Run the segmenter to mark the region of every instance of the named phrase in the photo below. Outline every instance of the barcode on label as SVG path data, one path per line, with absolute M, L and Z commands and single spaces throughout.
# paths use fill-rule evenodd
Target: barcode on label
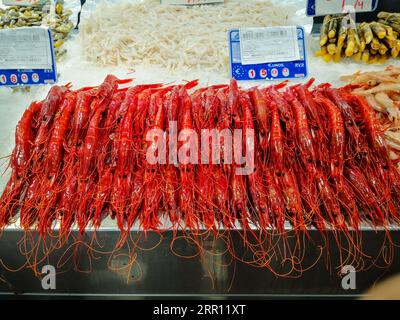
M 17 40 L 22 41 L 39 41 L 40 39 L 40 35 L 36 34 L 23 34 L 18 36 Z
M 244 65 L 265 63 L 268 62 L 272 62 L 295 61 L 299 59 L 299 52 L 296 26 L 284 27 L 249 28 L 240 29 L 240 37 L 241 57 L 243 66 Z
M 52 51 L 51 40 L 49 32 L 47 28 L 39 27 L 30 27 L 26 28 L 4 29 L 0 30 L 0 69 L 52 69 Z
M 253 32 L 246 32 L 242 34 L 242 40 L 262 40 L 271 37 L 285 37 L 289 34 L 287 34 L 287 30 L 273 30 L 273 31 Z

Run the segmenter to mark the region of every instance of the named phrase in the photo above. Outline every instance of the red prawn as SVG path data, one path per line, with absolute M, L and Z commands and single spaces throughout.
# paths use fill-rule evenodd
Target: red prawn
M 348 133 L 348 137 L 351 141 L 346 145 L 352 148 L 345 151 L 351 156 L 354 150 L 356 154 L 362 154 L 366 152 L 366 148 L 363 136 L 357 124 L 357 116 L 353 107 L 346 100 L 344 92 L 338 89 L 331 88 L 327 88 L 323 90 L 323 91 L 328 98 L 339 108 L 342 114 L 345 126 Z
M 254 163 L 255 159 L 251 159 L 252 163 L 251 166 L 254 166 L 254 171 L 248 175 L 249 188 L 251 197 L 255 212 L 258 215 L 261 229 L 264 229 L 271 226 L 270 208 L 269 207 L 265 185 L 263 180 L 262 165 L 258 162 Z M 250 100 L 248 96 L 244 94 L 241 94 L 239 100 L 242 111 L 244 135 L 244 144 L 246 147 L 246 153 L 252 152 L 254 157 L 254 151 L 249 150 L 249 148 L 255 148 L 255 142 L 253 138 L 252 140 L 247 136 L 251 135 L 254 137 L 254 134 L 249 131 L 254 131 L 253 114 L 252 116 L 250 105 Z
M 113 158 L 111 136 L 115 136 L 116 119 L 118 111 L 125 96 L 125 90 L 123 91 L 119 91 L 113 95 L 112 99 L 109 106 L 106 111 L 104 127 L 101 131 L 99 145 L 100 151 L 96 167 L 98 172 L 99 182 L 96 188 L 95 196 L 90 211 L 93 216 L 93 223 L 95 227 L 99 227 L 102 219 L 102 215 L 105 204 L 109 199 L 113 182 L 113 166 L 115 162 L 115 158 Z
M 29 176 L 30 162 L 32 154 L 32 145 L 34 138 L 34 128 L 31 126 L 35 116 L 42 107 L 42 103 L 33 102 L 24 113 L 16 128 L 15 137 L 15 147 L 12 153 L 9 166 L 12 169 L 11 176 L 4 190 L 0 199 L 0 229 L 7 224 L 14 215 L 19 205 L 19 198 Z
M 330 150 L 329 154 L 330 162 L 330 169 L 332 176 L 339 181 L 340 185 L 342 182 L 344 163 L 344 157 L 346 141 L 345 130 L 344 122 L 339 108 L 331 101 L 320 94 L 316 94 L 315 101 L 321 105 L 326 111 L 328 118 L 329 129 L 330 143 Z
M 319 191 L 319 195 L 323 206 L 325 210 L 328 214 L 330 219 L 329 220 L 333 224 L 335 228 L 346 229 L 345 219 L 342 215 L 339 203 L 333 189 L 328 182 L 327 178 L 325 176 L 324 172 L 319 168 L 316 173 L 315 178 L 316 184 Z
M 296 86 L 294 89 L 297 94 L 299 99 L 306 111 L 307 117 L 310 124 L 310 128 L 312 131 L 312 135 L 314 143 L 314 147 L 316 154 L 317 160 L 322 163 L 329 158 L 329 152 L 328 147 L 329 143 L 325 129 L 321 118 L 323 113 L 324 113 L 324 109 L 318 108 L 318 107 L 311 93 L 309 92 L 308 87 L 313 83 L 314 79 L 311 79 L 306 85 Z
M 39 126 L 34 142 L 34 153 L 39 156 L 44 149 L 43 147 L 49 136 L 49 132 L 51 128 L 52 121 L 57 112 L 59 107 L 60 107 L 65 94 L 69 89 L 67 86 L 53 86 L 49 91 L 48 95 L 44 101 L 38 117 Z
M 285 204 L 283 196 L 280 188 L 272 171 L 268 166 L 264 166 L 264 179 L 265 177 L 266 190 L 270 208 L 270 214 L 273 219 L 275 226 L 279 232 L 284 232 L 285 216 Z
M 179 205 L 186 227 L 192 230 L 199 227 L 199 222 L 196 216 L 193 205 L 195 193 L 195 175 L 193 163 L 186 163 L 186 159 L 179 159 L 180 167 L 180 180 L 179 201 Z M 193 137 L 194 130 L 192 114 L 192 105 L 190 97 L 186 89 L 184 88 L 180 91 L 181 129 L 180 135 L 181 137 L 179 150 L 184 145 L 183 140 L 190 144 Z M 194 157 L 194 155 L 186 153 L 186 156 Z
M 346 166 L 344 172 L 346 177 L 356 196 L 359 201 L 359 205 L 364 209 L 365 213 L 367 213 L 371 220 L 374 225 L 382 225 L 385 220 L 384 214 L 381 209 L 374 193 L 371 189 L 365 177 L 359 169 L 351 164 Z
M 269 107 L 271 111 L 271 122 L 269 147 L 270 149 L 270 162 L 274 169 L 277 175 L 281 175 L 284 170 L 284 159 L 285 149 L 284 138 L 279 117 L 278 108 L 274 100 L 270 99 L 269 102 Z
M 270 111 L 267 106 L 267 102 L 266 98 L 260 89 L 254 88 L 253 90 L 249 91 L 249 95 L 251 99 L 252 105 L 254 106 L 255 114 L 261 138 L 260 139 L 260 147 L 264 150 L 264 154 L 266 155 L 267 149 L 270 125 Z
M 386 143 L 384 135 L 377 120 L 374 110 L 369 106 L 366 100 L 362 97 L 354 95 L 347 95 L 349 101 L 353 101 L 360 111 L 362 115 L 367 137 L 370 144 L 371 148 L 378 157 L 379 157 L 380 162 L 381 160 L 386 168 L 390 165 L 389 149 Z
M 299 150 L 299 157 L 304 166 L 311 175 L 315 174 L 316 168 L 316 155 L 311 132 L 309 126 L 307 115 L 305 109 L 302 105 L 297 99 L 294 95 L 288 92 L 287 97 L 290 102 L 292 106 L 296 127 L 296 136 L 297 146 Z
M 125 230 L 125 220 L 128 215 L 128 207 L 130 190 L 132 182 L 132 174 L 134 170 L 134 155 L 133 144 L 134 140 L 133 129 L 133 120 L 138 104 L 138 98 L 136 95 L 130 104 L 128 109 L 119 125 L 117 132 L 116 153 L 116 167 L 113 180 L 113 187 L 111 193 L 111 204 L 117 215 L 117 222 L 120 230 Z M 128 90 L 126 99 L 130 99 L 129 92 Z
M 70 119 L 75 107 L 76 101 L 76 92 L 69 92 L 65 95 L 63 103 L 58 112 L 55 118 L 52 133 L 48 145 L 48 152 L 44 160 L 44 179 L 40 193 L 43 196 L 40 201 L 42 203 L 46 203 L 44 210 L 40 215 L 39 223 L 38 227 L 43 237 L 51 227 L 52 222 L 56 218 L 55 205 L 57 200 L 59 183 L 61 169 L 63 164 L 63 155 L 64 149 L 63 145 L 70 123 Z
M 306 226 L 303 215 L 304 209 L 303 211 L 301 196 L 293 169 L 286 169 L 283 175 L 278 178 L 285 203 L 286 210 L 292 215 L 290 219 L 295 229 L 296 230 L 306 231 Z
M 145 172 L 143 184 L 144 184 L 144 198 L 141 216 L 141 225 L 144 230 L 157 230 L 160 222 L 159 219 L 159 212 L 162 201 L 162 195 L 161 188 L 162 184 L 161 173 L 161 169 L 159 164 L 152 164 L 146 163 L 145 168 Z M 151 96 L 147 120 L 147 127 L 150 130 L 146 132 L 146 141 L 147 139 L 147 132 L 150 132 L 157 129 L 158 133 L 162 133 L 161 139 L 165 140 L 165 133 L 164 129 L 165 125 L 164 95 L 173 88 L 171 86 L 158 91 Z M 157 152 L 157 156 L 162 156 L 161 152 L 165 155 L 166 150 L 160 150 L 158 147 L 158 141 L 149 141 L 147 145 L 147 151 L 152 150 Z M 157 139 L 160 139 L 159 135 Z

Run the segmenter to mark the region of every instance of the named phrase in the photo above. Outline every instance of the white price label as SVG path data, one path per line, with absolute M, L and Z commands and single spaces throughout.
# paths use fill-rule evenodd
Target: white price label
M 242 65 L 260 64 L 264 63 L 281 62 L 295 61 L 300 59 L 300 54 L 297 35 L 297 30 L 296 26 L 291 26 L 287 27 L 276 27 L 254 28 L 243 28 L 239 30 L 240 36 L 240 43 L 241 61 Z
M 161 0 L 161 4 L 178 5 L 194 5 L 207 4 L 218 3 L 222 3 L 226 0 Z
M 315 0 L 315 14 L 318 15 L 337 14 L 335 13 L 356 12 L 369 11 L 373 10 L 373 0 Z
M 0 69 L 52 69 L 51 39 L 47 28 L 39 27 L 31 27 L 27 28 L 4 29 L 0 30 Z

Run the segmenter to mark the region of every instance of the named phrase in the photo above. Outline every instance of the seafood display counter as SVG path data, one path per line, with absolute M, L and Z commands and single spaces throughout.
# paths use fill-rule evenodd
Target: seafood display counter
M 321 40 L 311 34 L 312 18 L 305 15 L 306 0 L 289 0 L 283 8 L 276 0 L 226 1 L 220 11 L 214 5 L 189 7 L 163 6 L 154 0 L 129 2 L 108 1 L 99 7 L 98 1 L 88 0 L 82 10 L 79 29 L 71 31 L 70 14 L 57 7 L 54 29 L 58 40 L 58 84 L 16 89 L 0 87 L 0 157 L 2 174 L 0 183 L 0 296 L 30 296 L 139 298 L 154 297 L 356 298 L 382 279 L 400 272 L 400 174 L 398 167 L 400 152 L 400 63 L 398 59 L 399 34 L 394 30 L 399 16 L 391 14 L 391 26 L 380 28 L 382 45 L 390 36 L 392 53 L 379 52 L 385 59 L 366 59 L 364 64 L 358 59 L 342 59 L 342 47 L 336 52 L 336 38 Z M 229 77 L 227 31 L 247 25 L 265 26 L 302 25 L 305 32 L 308 78 L 288 81 L 239 82 Z M 192 152 L 191 140 L 212 129 L 231 134 L 222 137 L 224 142 Z M 221 157 L 230 144 L 234 158 L 210 164 L 193 161 L 195 157 L 216 147 Z M 40 23 L 29 18 L 36 11 L 9 9 L 0 11 L 2 17 L 19 16 L 18 24 Z M 351 57 L 366 49 L 355 43 L 355 30 L 344 33 L 343 46 L 351 46 Z M 196 27 L 209 22 L 211 16 L 215 18 L 208 34 Z M 180 20 L 193 22 L 191 30 L 183 29 Z M 149 25 L 152 20 L 160 30 L 157 35 Z M 175 139 L 176 162 L 170 161 Z M 335 52 L 329 53 L 324 46 L 334 44 Z M 338 34 L 339 23 L 329 23 Z M 169 162 L 160 160 L 160 149 L 166 158 Z M 330 56 L 320 60 L 317 55 Z

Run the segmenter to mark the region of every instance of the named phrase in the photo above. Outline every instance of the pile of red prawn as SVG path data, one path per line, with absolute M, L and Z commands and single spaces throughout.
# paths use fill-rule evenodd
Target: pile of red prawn
M 285 231 L 285 223 L 290 223 L 293 229 L 306 232 L 311 226 L 321 231 L 330 228 L 337 230 L 358 230 L 361 222 L 384 227 L 399 221 L 400 203 L 400 176 L 378 125 L 374 112 L 362 97 L 352 95 L 346 88 L 333 88 L 327 84 L 311 88 L 312 83 L 287 87 L 283 84 L 262 88 L 240 89 L 233 79 L 230 84 L 196 89 L 197 80 L 181 85 L 166 86 L 155 84 L 126 87 L 127 80 L 120 80 L 110 74 L 100 86 L 73 91 L 69 86 L 53 86 L 43 101 L 33 102 L 24 113 L 16 128 L 15 145 L 10 161 L 11 175 L 0 201 L 0 229 L 10 224 L 19 212 L 20 226 L 26 230 L 38 230 L 43 237 L 58 225 L 61 235 L 68 235 L 75 224 L 82 234 L 89 225 L 98 229 L 106 217 L 114 218 L 122 232 L 128 232 L 136 222 L 141 230 L 160 230 L 163 220 L 170 219 L 173 229 L 196 230 L 238 229 L 251 232 L 269 230 Z M 255 130 L 255 170 L 247 176 L 233 173 L 237 164 L 162 164 L 149 164 L 146 160 L 146 150 L 149 146 L 145 139 L 147 131 L 156 128 L 167 130 L 169 121 L 177 121 L 179 130 L 192 129 L 198 131 L 205 128 Z

